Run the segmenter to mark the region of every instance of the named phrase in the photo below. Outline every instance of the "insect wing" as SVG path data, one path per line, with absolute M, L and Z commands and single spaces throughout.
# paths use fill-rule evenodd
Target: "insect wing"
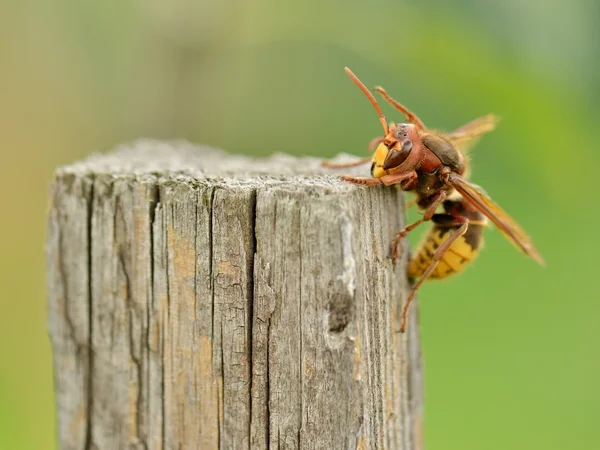
M 493 114 L 489 114 L 478 118 L 464 125 L 450 133 L 446 136 L 460 151 L 466 151 L 475 144 L 482 135 L 493 131 L 501 119 Z
M 476 208 L 490 219 L 511 242 L 541 265 L 545 264 L 543 258 L 534 246 L 531 240 L 524 230 L 498 205 L 478 186 L 468 182 L 461 177 L 455 174 L 451 174 L 449 178 L 449 183 L 468 201 Z

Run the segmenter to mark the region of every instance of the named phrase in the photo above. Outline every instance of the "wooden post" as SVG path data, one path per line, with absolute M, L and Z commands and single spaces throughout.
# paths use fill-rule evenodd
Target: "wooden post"
M 406 252 L 396 265 L 389 258 L 391 239 L 403 224 L 402 193 L 390 187 L 361 188 L 339 180 L 334 171 L 321 168 L 319 160 L 278 155 L 268 159 L 258 160 L 182 143 L 140 141 L 109 154 L 57 170 L 53 188 L 47 241 L 49 309 L 48 322 L 53 346 L 59 445 L 61 449 L 410 449 L 421 449 L 422 385 L 416 311 L 411 315 L 408 334 L 398 333 L 401 303 L 406 296 Z M 366 173 L 367 167 L 352 172 Z

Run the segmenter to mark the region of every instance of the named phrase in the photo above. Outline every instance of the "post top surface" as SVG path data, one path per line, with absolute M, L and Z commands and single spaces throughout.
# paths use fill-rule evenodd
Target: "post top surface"
M 303 157 L 299 158 L 280 153 L 264 158 L 258 158 L 236 154 L 230 154 L 222 150 L 195 144 L 185 141 L 162 141 L 142 139 L 130 143 L 121 145 L 108 154 L 94 154 L 82 161 L 57 169 L 57 176 L 67 175 L 84 176 L 111 176 L 117 178 L 131 178 L 140 180 L 162 178 L 194 181 L 198 182 L 254 185 L 287 183 L 292 182 L 301 184 L 324 185 L 341 188 L 356 188 L 349 183 L 343 182 L 338 176 L 342 174 L 368 175 L 368 166 L 338 170 L 323 167 L 321 158 Z M 338 155 L 336 161 L 351 161 L 357 158 L 349 155 Z

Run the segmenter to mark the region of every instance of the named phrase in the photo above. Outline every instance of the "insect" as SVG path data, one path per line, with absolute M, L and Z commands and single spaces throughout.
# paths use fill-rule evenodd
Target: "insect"
M 451 198 L 444 201 L 442 205 L 444 212 L 434 214 L 431 219 L 433 225 L 428 232 L 410 263 L 408 271 L 409 278 L 418 279 L 412 290 L 416 291 L 426 279 L 441 279 L 462 272 L 471 261 L 476 258 L 483 243 L 483 232 L 488 222 L 486 216 L 458 194 L 454 194 Z
M 427 129 L 419 117 L 388 95 L 383 88 L 377 86 L 376 91 L 389 103 L 406 117 L 407 123 L 388 124 L 374 96 L 347 67 L 347 74 L 368 98 L 378 114 L 385 136 L 373 139 L 369 144 L 370 148 L 376 147 L 372 157 L 348 164 L 325 163 L 330 167 L 348 167 L 371 161 L 371 177 L 341 176 L 344 180 L 364 186 L 379 185 L 399 185 L 402 190 L 415 192 L 416 203 L 424 212 L 422 218 L 407 226 L 397 234 L 392 245 L 392 259 L 396 259 L 398 255 L 398 246 L 406 235 L 422 223 L 433 220 L 434 225 L 410 265 L 408 274 L 413 278 L 419 277 L 408 296 L 401 317 L 401 332 L 406 330 L 408 311 L 417 291 L 427 278 L 442 278 L 461 271 L 477 254 L 481 244 L 483 228 L 488 219 L 521 251 L 542 265 L 544 261 L 523 229 L 478 186 L 468 181 L 468 160 L 463 152 L 481 135 L 494 129 L 497 122 L 496 116 L 490 114 L 474 120 L 447 135 Z M 444 213 L 435 214 L 440 206 L 444 208 Z

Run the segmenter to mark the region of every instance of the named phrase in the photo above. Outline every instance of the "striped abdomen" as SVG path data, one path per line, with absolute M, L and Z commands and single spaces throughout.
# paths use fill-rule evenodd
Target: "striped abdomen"
M 483 243 L 483 230 L 487 221 L 482 213 L 473 210 L 463 199 L 446 201 L 444 204 L 445 214 L 435 214 L 432 219 L 434 224 L 419 247 L 411 262 L 408 273 L 411 278 L 419 278 L 434 261 L 434 254 L 438 247 L 444 243 L 460 226 L 456 218 L 468 218 L 470 222 L 465 234 L 457 239 L 442 256 L 437 266 L 431 274 L 429 279 L 441 279 L 463 271 L 469 262 L 476 258 Z

